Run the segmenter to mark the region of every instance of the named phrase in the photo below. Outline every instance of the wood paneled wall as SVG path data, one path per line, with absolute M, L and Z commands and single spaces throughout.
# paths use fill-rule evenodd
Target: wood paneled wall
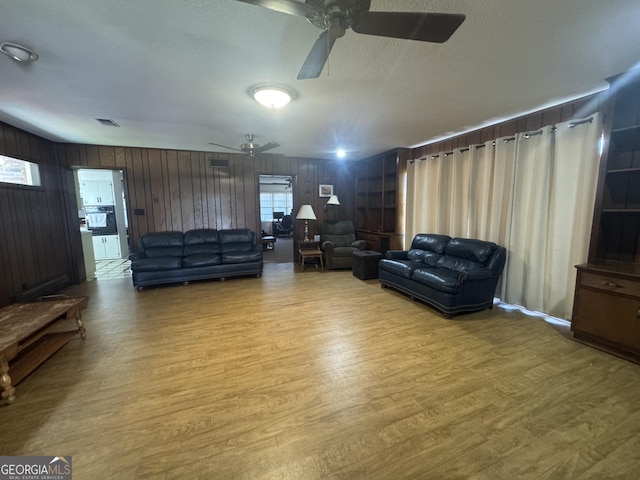
M 82 262 L 82 256 L 78 259 L 72 256 L 73 242 L 68 231 L 68 209 L 73 207 L 76 199 L 70 199 L 66 183 L 69 179 L 64 170 L 57 165 L 53 143 L 6 124 L 0 123 L 0 154 L 38 163 L 42 187 L 26 187 L 1 184 L 0 191 L 0 307 L 9 304 L 12 300 L 41 285 L 53 281 L 78 282 L 77 271 Z
M 415 159 L 443 152 L 451 151 L 457 148 L 462 148 L 475 144 L 479 144 L 502 137 L 515 135 L 520 132 L 534 131 L 546 126 L 570 120 L 584 118 L 596 112 L 601 111 L 605 92 L 601 92 L 542 110 L 467 133 L 449 138 L 445 140 L 424 145 L 412 149 L 412 158 Z
M 256 156 L 203 152 L 68 144 L 57 144 L 56 149 L 61 164 L 72 167 L 123 169 L 125 178 L 129 223 L 130 247 L 135 250 L 139 237 L 147 232 L 164 231 L 185 231 L 197 228 L 248 228 L 260 232 L 258 178 L 260 174 L 293 175 L 295 211 L 304 203 L 312 204 L 318 220 L 309 226 L 315 231 L 324 219 L 323 206 L 327 199 L 318 197 L 318 185 L 323 183 L 332 184 L 341 201 L 340 218 L 353 218 L 353 190 L 355 182 L 348 163 L 317 159 L 298 158 L 266 154 Z M 229 167 L 210 167 L 211 158 L 226 160 Z M 302 225 L 296 225 L 297 235 L 302 235 Z
M 332 184 L 341 204 L 338 210 L 338 219 L 355 219 L 355 173 L 359 163 L 264 154 L 254 157 L 220 153 L 54 143 L 0 122 L 0 153 L 36 162 L 41 166 L 42 189 L 0 185 L 0 307 L 35 287 L 62 277 L 73 283 L 84 280 L 81 242 L 78 227 L 72 167 L 120 169 L 124 170 L 130 231 L 130 245 L 134 250 L 139 237 L 147 232 L 173 230 L 184 231 L 195 228 L 249 228 L 260 231 L 258 179 L 259 174 L 293 175 L 294 181 L 295 211 L 304 203 L 312 204 L 318 220 L 310 223 L 311 233 L 317 233 L 326 215 L 322 208 L 327 199 L 318 197 L 318 184 Z M 567 120 L 586 116 L 601 108 L 601 98 L 597 94 L 439 142 L 412 149 L 410 157 L 415 158 L 483 142 Z M 228 168 L 210 167 L 210 158 L 228 160 Z M 301 238 L 303 225 L 296 221 L 295 238 Z
M 341 201 L 338 213 L 340 219 L 352 219 L 354 209 L 354 163 L 317 159 L 297 158 L 265 154 L 254 157 L 221 153 L 67 144 L 56 144 L 11 126 L 0 123 L 0 153 L 39 163 L 42 183 L 41 189 L 0 184 L 0 306 L 7 305 L 25 293 L 48 282 L 57 281 L 76 283 L 84 281 L 84 269 L 72 167 L 119 169 L 124 170 L 129 223 L 130 246 L 135 250 L 139 237 L 147 232 L 176 230 L 181 231 L 197 228 L 248 228 L 260 232 L 258 178 L 260 174 L 292 175 L 294 179 L 295 212 L 304 203 L 311 204 L 319 220 L 310 223 L 312 233 L 319 231 L 319 225 L 325 218 L 323 207 L 327 199 L 318 197 L 318 184 L 332 184 Z M 228 160 L 228 167 L 211 167 L 210 158 Z M 296 221 L 296 239 L 302 236 L 303 225 Z

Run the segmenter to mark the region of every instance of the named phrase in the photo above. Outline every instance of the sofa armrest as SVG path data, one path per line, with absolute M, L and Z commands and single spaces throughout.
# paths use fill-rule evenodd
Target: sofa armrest
M 386 259 L 399 260 L 408 260 L 408 251 L 400 250 L 388 250 L 386 253 Z
M 352 242 L 351 246 L 358 249 L 359 250 L 366 250 L 367 248 L 367 244 L 366 240 L 357 240 L 353 242 Z
M 128 258 L 131 261 L 139 260 L 145 258 L 146 258 L 146 256 L 143 251 L 138 253 L 131 253 Z
M 490 278 L 493 276 L 493 271 L 488 268 L 483 268 L 481 269 L 473 270 L 469 270 L 464 272 L 464 279 L 471 280 L 478 280 Z
M 332 253 L 334 249 L 335 246 L 333 242 L 329 241 L 324 241 L 321 245 L 321 249 L 323 252 Z

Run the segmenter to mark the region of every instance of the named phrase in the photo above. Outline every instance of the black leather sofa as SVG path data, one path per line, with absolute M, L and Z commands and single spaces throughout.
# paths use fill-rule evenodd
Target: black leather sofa
M 263 268 L 262 245 L 258 244 L 255 233 L 248 229 L 229 229 L 225 230 L 205 229 L 198 229 L 185 232 L 158 232 L 145 234 L 140 238 L 138 252 L 130 255 L 133 284 L 140 292 L 147 286 L 218 278 L 222 280 L 229 277 L 253 275 L 261 276 Z
M 383 288 L 391 287 L 400 291 L 429 305 L 442 313 L 445 318 L 451 318 L 456 315 L 492 308 L 495 290 L 506 261 L 506 249 L 494 243 L 475 239 L 453 238 L 445 235 L 425 234 L 417 234 L 413 240 L 409 251 L 387 251 L 386 258 L 381 260 L 378 265 L 379 280 Z

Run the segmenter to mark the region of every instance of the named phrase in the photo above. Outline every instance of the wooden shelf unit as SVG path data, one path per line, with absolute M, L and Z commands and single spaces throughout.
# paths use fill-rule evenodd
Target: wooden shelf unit
M 398 179 L 398 169 L 400 149 L 395 149 L 361 160 L 360 172 L 356 177 L 356 218 L 355 222 L 357 239 L 367 240 L 368 249 L 384 253 L 391 248 L 399 248 L 396 241 L 398 234 L 397 229 L 399 196 Z
M 635 361 L 640 361 L 640 70 L 630 75 L 623 75 L 610 79 L 608 105 L 605 111 L 605 148 L 602 155 L 593 221 L 588 264 L 577 266 L 578 272 L 571 329 L 576 339 L 613 353 Z

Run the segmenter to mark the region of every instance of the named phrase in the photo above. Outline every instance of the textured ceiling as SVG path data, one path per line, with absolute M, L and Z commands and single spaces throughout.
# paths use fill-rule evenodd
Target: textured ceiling
M 446 44 L 434 44 L 361 35 L 350 31 L 336 43 L 320 79 L 297 81 L 295 77 L 320 31 L 304 19 L 231 0 L 187 0 L 179 1 L 135 0 L 2 0 L 0 8 L 0 40 L 21 43 L 38 51 L 39 61 L 23 66 L 0 54 L 0 120 L 56 141 L 79 143 L 212 151 L 225 151 L 208 142 L 240 147 L 246 133 L 255 134 L 258 145 L 273 140 L 282 145 L 269 153 L 329 159 L 339 146 L 347 150 L 349 158 L 360 158 L 398 146 L 412 146 L 606 87 L 605 78 L 632 67 L 640 58 L 640 3 L 636 0 L 510 0 L 411 0 L 373 0 L 371 11 L 420 11 L 462 13 L 468 18 Z M 283 84 L 297 92 L 294 101 L 282 110 L 269 110 L 257 104 L 247 93 L 253 86 L 265 83 Z M 101 126 L 95 118 L 112 118 L 121 128 Z

